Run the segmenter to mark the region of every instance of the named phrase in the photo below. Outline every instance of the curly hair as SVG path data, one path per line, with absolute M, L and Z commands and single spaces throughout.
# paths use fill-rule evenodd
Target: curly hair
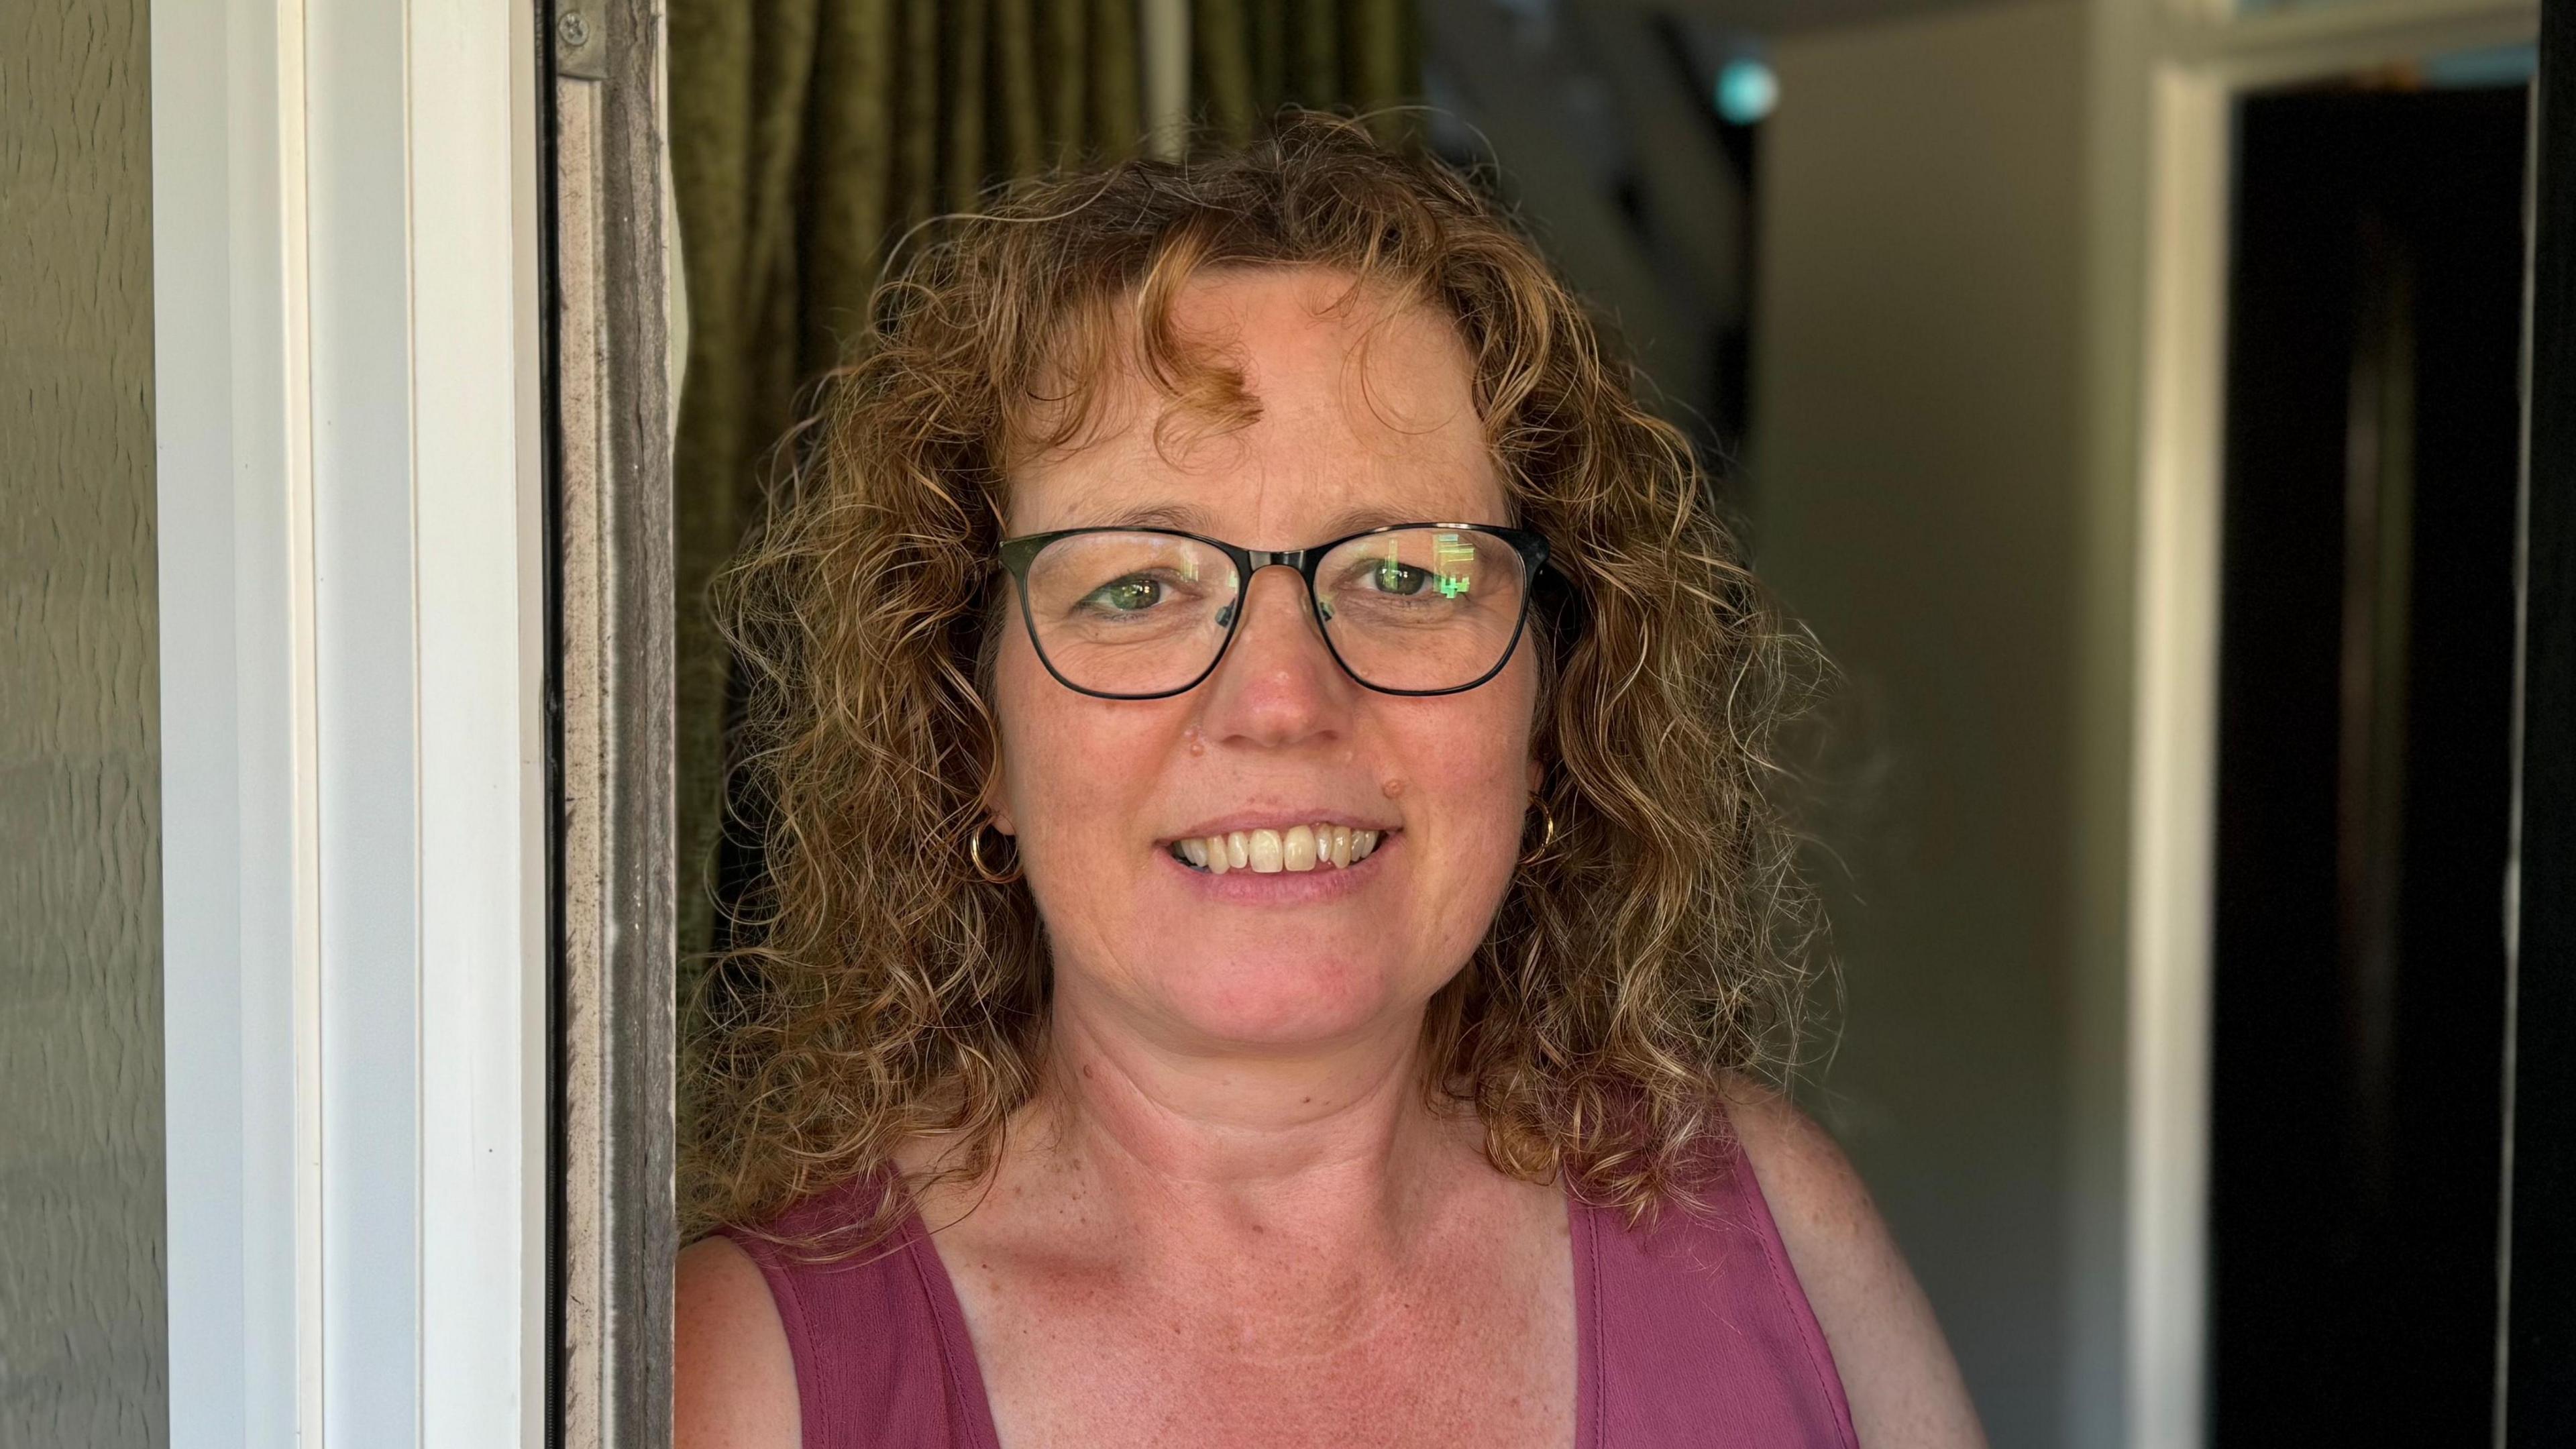
M 1552 541 L 1551 591 L 1534 630 L 1544 682 L 1534 734 L 1555 839 L 1518 872 L 1483 942 L 1426 1014 L 1424 1088 L 1436 1106 L 1474 1111 L 1496 1168 L 1641 1215 L 1688 1190 L 1688 1164 L 1724 1127 L 1729 1080 L 1781 1077 L 1793 1061 L 1816 965 L 1817 909 L 1800 873 L 1776 747 L 1781 725 L 1811 696 L 1819 656 L 1780 619 L 1745 566 L 1687 438 L 1650 412 L 1579 300 L 1474 181 L 1432 158 L 1383 146 L 1354 120 L 1290 111 L 1254 146 L 1036 179 L 1003 190 L 983 215 L 955 218 L 882 287 L 762 531 L 718 584 L 717 611 L 749 677 L 741 763 L 764 833 L 767 873 L 741 914 L 736 944 L 707 976 L 685 1078 L 684 1211 L 691 1228 L 759 1227 L 812 1193 L 878 1171 L 891 1186 L 864 1239 L 887 1232 L 908 1199 L 894 1153 L 925 1133 L 951 1144 L 936 1175 L 975 1180 L 991 1169 L 1011 1113 L 1032 1095 L 1046 1038 L 1050 969 L 1041 916 L 1025 888 L 982 881 L 967 860 L 997 746 L 989 685 L 1006 583 L 995 563 L 1012 459 L 1077 437 L 1102 380 L 1127 361 L 1190 413 L 1221 426 L 1258 410 L 1236 370 L 1174 332 L 1173 302 L 1194 275 L 1219 267 L 1312 266 L 1436 310 L 1464 340 L 1480 416 L 1517 522 Z

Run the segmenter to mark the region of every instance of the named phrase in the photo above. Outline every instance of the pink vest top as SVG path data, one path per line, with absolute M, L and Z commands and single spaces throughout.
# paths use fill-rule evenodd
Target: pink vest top
M 1674 1449 L 1740 1445 L 1752 1449 L 1857 1449 L 1838 1373 L 1748 1163 L 1730 1139 L 1699 1214 L 1668 1209 L 1641 1231 L 1629 1231 L 1618 1214 L 1570 1202 L 1579 1352 L 1576 1449 Z M 800 1394 L 804 1449 L 999 1449 L 984 1387 L 954 1287 L 916 1214 L 889 1241 L 839 1263 L 805 1264 L 760 1238 L 735 1236 L 771 1286 L 791 1347 Z M 852 1219 L 855 1185 L 819 1195 L 779 1221 L 781 1233 L 804 1236 Z

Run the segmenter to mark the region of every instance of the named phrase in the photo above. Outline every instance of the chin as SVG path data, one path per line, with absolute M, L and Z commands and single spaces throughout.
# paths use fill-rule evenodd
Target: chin
M 1325 1044 L 1366 1032 L 1396 1013 L 1419 1013 L 1421 1002 L 1402 990 L 1390 973 L 1372 964 L 1318 959 L 1273 945 L 1255 951 L 1225 954 L 1197 968 L 1142 983 L 1182 1028 L 1215 1044 L 1249 1049 L 1287 1049 Z

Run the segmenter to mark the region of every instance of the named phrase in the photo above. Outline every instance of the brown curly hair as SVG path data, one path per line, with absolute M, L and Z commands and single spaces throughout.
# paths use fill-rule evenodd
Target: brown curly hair
M 997 745 L 988 684 L 1006 585 L 995 564 L 1011 460 L 1076 437 L 1119 347 L 1186 412 L 1221 425 L 1257 410 L 1238 373 L 1173 333 L 1170 308 L 1191 277 L 1214 266 L 1327 268 L 1444 314 L 1472 357 L 1474 395 L 1517 522 L 1551 540 L 1553 589 L 1534 632 L 1544 681 L 1535 735 L 1554 843 L 1520 870 L 1484 942 L 1427 1013 L 1425 1088 L 1436 1104 L 1475 1111 L 1496 1168 L 1640 1214 L 1687 1190 L 1687 1164 L 1725 1124 L 1720 1094 L 1736 1076 L 1779 1077 L 1793 1057 L 1814 965 L 1815 904 L 1800 875 L 1774 748 L 1780 725 L 1811 692 L 1817 655 L 1771 611 L 1714 506 L 1707 477 L 1682 433 L 1648 412 L 1579 301 L 1473 181 L 1433 159 L 1383 146 L 1357 121 L 1292 111 L 1255 145 L 1012 185 L 981 215 L 954 219 L 878 292 L 869 328 L 828 384 L 802 460 L 758 538 L 718 585 L 718 611 L 750 679 L 742 759 L 766 844 L 766 874 L 701 996 L 687 1076 L 683 1209 L 692 1229 L 759 1226 L 819 1190 L 880 1170 L 895 1187 L 861 1236 L 881 1235 L 903 1207 L 895 1150 L 925 1133 L 945 1136 L 941 1175 L 979 1179 L 1038 1079 L 1050 990 L 1044 926 L 1026 889 L 982 882 L 967 859 Z

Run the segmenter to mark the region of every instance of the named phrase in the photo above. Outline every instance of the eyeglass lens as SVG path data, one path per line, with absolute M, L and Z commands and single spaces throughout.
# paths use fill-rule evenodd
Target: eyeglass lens
M 1191 538 L 1152 532 L 1103 531 L 1068 535 L 1043 548 L 1026 570 L 1027 614 L 1035 642 L 1051 667 L 1075 688 L 1108 695 L 1152 695 L 1185 689 L 1214 664 L 1239 611 L 1245 581 L 1226 553 Z M 1477 682 L 1502 663 L 1520 623 L 1526 584 L 1524 562 L 1511 544 L 1499 536 L 1470 529 L 1424 528 L 1390 529 L 1337 544 L 1319 563 L 1313 580 L 1318 614 L 1333 651 L 1356 678 L 1379 689 L 1418 691 L 1452 690 Z

